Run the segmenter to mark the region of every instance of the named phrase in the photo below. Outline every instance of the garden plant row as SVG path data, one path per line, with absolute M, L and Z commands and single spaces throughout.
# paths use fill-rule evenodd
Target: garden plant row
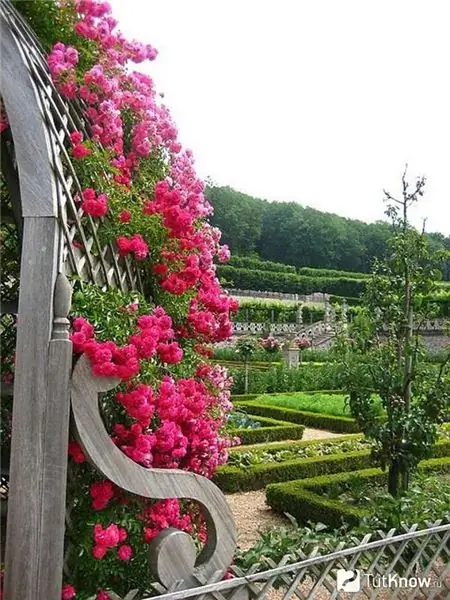
M 348 275 L 342 276 L 303 275 L 290 272 L 280 272 L 250 268 L 241 268 L 228 265 L 219 265 L 217 272 L 219 277 L 225 282 L 228 287 L 251 290 L 261 290 L 306 295 L 318 292 L 325 293 L 336 296 L 357 298 L 365 291 L 366 277 L 355 278 Z M 440 282 L 440 293 L 432 300 L 440 305 L 439 316 L 445 316 L 449 314 L 450 304 L 449 284 Z
M 239 309 L 234 318 L 234 322 L 245 322 L 264 323 L 269 326 L 272 323 L 298 323 L 298 310 L 300 305 L 278 301 L 242 300 L 239 305 Z M 323 320 L 325 316 L 325 309 L 323 304 L 305 304 L 301 306 L 301 314 L 303 326 L 307 327 L 310 324 Z M 348 311 L 350 315 L 356 314 L 360 303 L 358 298 L 335 296 L 331 296 L 330 300 L 338 319 L 341 313 L 341 305 L 345 301 L 349 307 Z
M 271 484 L 285 482 L 290 483 L 294 480 L 307 479 L 339 473 L 359 471 L 373 466 L 369 444 L 364 448 L 364 435 L 352 435 L 326 439 L 266 445 L 264 449 L 268 454 L 279 453 L 282 457 L 283 452 L 293 454 L 297 451 L 308 450 L 313 456 L 295 458 L 285 460 L 245 465 L 246 460 L 251 463 L 251 454 L 261 452 L 261 447 L 249 446 L 233 449 L 230 453 L 230 459 L 228 464 L 218 468 L 214 477 L 214 481 L 224 492 L 231 493 L 262 489 Z M 450 456 L 450 437 L 437 442 L 434 448 L 433 458 L 442 459 Z M 329 454 L 323 454 L 323 448 L 326 444 Z M 361 448 L 353 451 L 352 447 Z M 238 466 L 233 463 L 242 464 Z
M 317 390 L 342 389 L 344 384 L 342 364 L 338 362 L 328 361 L 324 363 L 306 361 L 297 368 L 290 368 L 284 364 L 271 364 L 268 369 L 253 369 L 251 362 L 249 365 L 247 393 L 256 394 L 295 392 Z M 230 366 L 229 373 L 233 379 L 231 391 L 234 396 L 246 393 L 245 380 L 245 370 L 242 366 Z M 436 375 L 439 369 L 433 365 L 441 359 L 442 352 L 427 360 L 430 369 L 436 368 Z
M 369 518 L 373 511 L 369 503 L 361 507 L 344 499 L 330 497 L 329 491 L 338 486 L 350 486 L 373 485 L 386 486 L 387 473 L 378 468 L 359 468 L 362 470 L 329 474 L 268 485 L 266 489 L 266 499 L 269 506 L 280 513 L 288 513 L 294 517 L 300 525 L 310 521 L 319 522 L 329 526 L 339 528 L 345 523 L 351 526 L 356 526 L 365 518 Z M 447 441 L 436 444 L 435 451 L 436 457 L 426 460 L 419 464 L 419 472 L 428 476 L 435 474 L 450 474 L 450 445 Z M 346 467 L 345 471 L 352 470 Z
M 242 428 L 230 429 L 230 434 L 239 438 L 242 445 L 264 443 L 282 440 L 298 440 L 302 438 L 305 427 L 302 425 L 267 417 L 259 417 L 249 414 L 248 417 L 256 423 L 257 427 L 251 428 Z
M 337 433 L 356 433 L 360 431 L 354 419 L 350 417 L 338 416 L 316 412 L 296 410 L 289 408 L 268 405 L 260 403 L 254 400 L 247 402 L 234 400 L 235 408 L 240 409 L 257 416 L 286 421 L 314 428 L 321 429 Z
M 343 296 L 358 297 L 364 290 L 364 280 L 347 277 L 327 277 L 299 275 L 295 273 L 268 271 L 256 269 L 234 267 L 227 265 L 219 265 L 217 271 L 219 277 L 227 282 L 230 287 L 251 290 L 263 290 L 304 295 L 320 292 Z

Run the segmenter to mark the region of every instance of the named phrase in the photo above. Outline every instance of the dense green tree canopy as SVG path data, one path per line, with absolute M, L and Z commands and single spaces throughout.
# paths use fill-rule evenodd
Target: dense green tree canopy
M 383 257 L 386 250 L 386 242 L 391 233 L 391 227 L 389 223 L 381 221 L 369 224 L 359 221 L 320 211 L 291 202 L 287 203 L 271 202 L 246 195 L 229 187 L 209 186 L 207 190 L 207 196 L 214 208 L 214 214 L 211 218 L 212 223 L 223 231 L 223 242 L 229 245 L 233 253 L 242 255 L 257 254 L 263 259 L 303 267 L 314 267 L 361 272 L 369 272 L 374 259 Z M 450 249 L 450 238 L 438 233 L 430 233 L 429 237 L 435 249 L 442 248 Z M 450 263 L 444 267 L 444 278 L 450 281 Z

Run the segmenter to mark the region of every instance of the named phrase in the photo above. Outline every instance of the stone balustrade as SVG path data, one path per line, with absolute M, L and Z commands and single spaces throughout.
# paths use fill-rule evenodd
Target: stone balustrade
M 329 301 L 330 295 L 318 292 L 308 295 L 303 295 L 257 290 L 251 290 L 229 289 L 228 291 L 230 295 L 238 299 L 241 298 L 264 299 L 278 300 L 298 302 L 307 302 L 324 303 Z

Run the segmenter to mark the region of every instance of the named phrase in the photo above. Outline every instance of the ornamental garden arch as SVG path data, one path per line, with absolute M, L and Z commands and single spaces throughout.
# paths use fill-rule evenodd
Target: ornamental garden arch
M 57 92 L 49 75 L 44 53 L 31 29 L 7 0 L 1 0 L 1 94 L 10 127 L 1 136 L 3 186 L 2 221 L 2 240 L 4 252 L 1 293 L 1 326 L 3 354 L 15 352 L 14 383 L 2 385 L 2 402 L 13 405 L 10 456 L 3 456 L 2 484 L 8 487 L 5 574 L 5 600 L 56 600 L 60 598 L 64 561 L 64 539 L 66 510 L 67 451 L 71 411 L 74 430 L 88 459 L 107 478 L 129 492 L 154 499 L 185 498 L 197 501 L 204 508 L 209 539 L 198 557 L 190 535 L 172 528 L 166 529 L 150 544 L 149 565 L 165 589 L 194 587 L 221 578 L 230 565 L 235 547 L 235 530 L 233 518 L 223 495 L 208 479 L 186 471 L 171 469 L 147 469 L 136 464 L 118 449 L 108 436 L 99 411 L 98 394 L 116 387 L 118 380 L 95 377 L 83 355 L 72 370 L 72 344 L 69 338 L 69 315 L 73 282 L 79 280 L 93 283 L 102 288 L 116 287 L 124 291 L 143 289 L 139 266 L 128 257 L 120 257 L 115 247 L 100 241 L 96 224 L 90 217 L 82 222 L 74 197 L 81 189 L 67 151 L 70 134 L 79 130 L 90 136 L 78 102 L 69 103 Z M 2 499 L 2 513 L 7 504 Z

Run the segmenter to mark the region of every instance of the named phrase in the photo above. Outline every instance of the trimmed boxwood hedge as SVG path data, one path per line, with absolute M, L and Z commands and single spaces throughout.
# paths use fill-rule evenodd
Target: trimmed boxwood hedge
M 299 458 L 288 461 L 277 463 L 276 462 L 251 466 L 244 469 L 234 466 L 223 466 L 218 468 L 213 478 L 214 483 L 224 492 L 230 493 L 262 489 L 267 485 L 273 483 L 290 481 L 294 479 L 308 478 L 325 473 L 338 473 L 345 471 L 363 469 L 371 466 L 370 451 L 357 451 L 332 455 L 307 458 Z
M 364 438 L 364 434 L 361 433 L 357 434 L 349 434 L 326 438 L 319 438 L 296 441 L 276 441 L 267 443 L 262 446 L 260 444 L 231 447 L 229 453 L 233 455 L 237 455 L 253 451 L 270 450 L 274 449 L 278 451 L 286 450 L 290 450 L 294 448 L 309 447 L 318 446 L 324 444 L 328 444 L 352 441 Z
M 282 462 L 273 462 L 240 468 L 235 466 L 229 466 L 225 465 L 218 468 L 213 478 L 214 483 L 224 492 L 230 493 L 262 489 L 269 484 L 316 477 L 327 474 L 333 474 L 361 470 L 372 466 L 371 453 L 369 449 L 350 452 L 305 458 L 298 458 Z M 361 438 L 362 434 L 353 436 L 339 437 L 326 440 L 322 439 L 285 444 L 280 443 L 276 445 L 277 450 L 299 446 L 308 446 L 329 441 L 337 442 Z M 432 453 L 434 458 L 445 458 L 450 456 L 450 438 L 437 442 Z M 247 446 L 240 448 L 236 448 L 230 451 L 234 453 L 250 451 L 251 447 Z
M 257 394 L 245 394 L 233 395 L 231 396 L 231 400 L 234 404 L 240 402 L 244 402 L 253 400 L 259 397 L 261 394 L 255 393 Z
M 338 433 L 356 433 L 360 431 L 355 420 L 349 417 L 341 417 L 325 414 L 302 411 L 298 411 L 293 409 L 259 404 L 255 401 L 243 402 L 239 401 L 235 402 L 235 406 L 243 409 L 261 417 L 269 417 L 300 424 L 311 427 Z
M 262 427 L 253 428 L 239 428 L 230 430 L 229 434 L 240 438 L 242 444 L 252 444 L 283 440 L 299 440 L 302 438 L 305 426 L 271 418 L 263 417 L 252 414 L 247 415 L 256 421 L 261 423 Z
M 364 290 L 367 277 L 361 280 L 351 277 L 327 277 L 299 275 L 293 273 L 268 271 L 264 270 L 235 267 L 221 264 L 217 268 L 217 274 L 220 279 L 224 279 L 232 285 L 227 286 L 244 290 L 261 290 L 292 293 L 305 295 L 320 292 L 341 296 L 358 297 Z
M 234 394 L 231 396 L 231 400 L 233 403 L 251 401 L 256 399 L 263 395 L 266 396 L 276 396 L 281 394 L 286 395 L 296 395 L 303 392 L 295 391 L 286 391 L 288 392 L 268 392 L 260 393 L 238 394 Z M 334 390 L 308 390 L 304 392 L 310 395 L 320 394 L 323 395 L 340 395 L 345 394 L 345 391 L 341 389 Z M 217 360 L 219 363 L 224 361 Z
M 343 521 L 352 526 L 356 525 L 360 522 L 361 518 L 370 515 L 368 510 L 355 507 L 339 501 L 326 498 L 320 495 L 327 487 L 335 483 L 347 481 L 354 477 L 375 479 L 381 483 L 386 481 L 387 473 L 378 468 L 373 468 L 354 472 L 329 475 L 268 485 L 266 489 L 266 503 L 278 512 L 291 514 L 299 524 L 305 524 L 309 521 L 320 522 L 335 528 L 341 527 Z M 450 472 L 450 457 L 444 458 L 435 458 L 424 461 L 418 466 L 421 471 L 438 472 Z
M 259 269 L 257 270 L 271 271 L 285 273 L 291 273 L 296 274 L 297 271 L 295 266 L 277 262 L 246 256 L 242 256 L 233 254 L 227 264 L 234 267 L 240 268 Z

